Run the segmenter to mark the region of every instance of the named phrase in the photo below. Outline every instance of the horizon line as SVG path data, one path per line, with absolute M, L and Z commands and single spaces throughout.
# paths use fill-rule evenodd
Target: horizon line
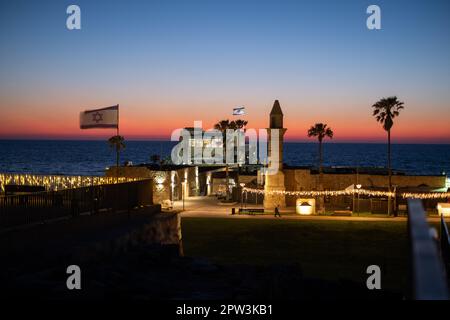
M 108 138 L 97 138 L 99 137 L 91 138 L 72 138 L 68 137 L 60 138 L 55 138 L 47 137 L 49 138 L 29 137 L 0 137 L 0 141 L 77 141 L 81 142 L 98 141 L 104 141 L 106 142 Z M 378 141 L 364 140 L 365 141 L 357 140 L 344 140 L 340 141 L 332 140 L 327 140 L 324 144 L 387 144 L 387 142 L 382 140 Z M 394 142 L 390 141 L 392 145 L 400 145 L 404 144 L 419 145 L 450 145 L 450 140 L 449 142 L 439 141 L 406 141 Z M 124 141 L 139 142 L 179 142 L 164 138 L 131 138 Z M 283 143 L 293 143 L 316 144 L 317 140 L 313 139 L 309 140 L 293 139 L 285 139 Z

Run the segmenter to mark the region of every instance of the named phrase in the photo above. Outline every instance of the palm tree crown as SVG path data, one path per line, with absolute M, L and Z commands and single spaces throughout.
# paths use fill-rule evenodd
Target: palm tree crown
M 319 142 L 322 142 L 325 137 L 333 138 L 333 132 L 331 128 L 327 127 L 327 124 L 320 123 L 316 123 L 315 125 L 311 127 L 308 131 L 308 137 L 318 137 Z
M 227 119 L 226 120 L 222 120 L 218 122 L 214 125 L 214 129 L 221 131 L 223 134 L 223 143 L 225 146 L 226 142 L 226 130 L 230 129 L 231 130 L 244 129 L 245 127 L 248 123 L 248 121 L 239 119 L 237 120 L 231 121 Z
M 124 137 L 119 135 L 115 135 L 117 136 L 113 136 L 107 140 L 111 148 L 115 148 L 115 149 L 117 152 L 123 149 L 125 149 L 125 146 Z
M 124 136 L 116 135 L 111 137 L 108 140 L 108 142 L 111 148 L 114 148 L 116 152 L 116 166 L 119 171 L 120 156 L 120 151 L 125 148 Z M 118 170 L 117 172 L 117 176 L 119 176 L 119 172 Z
M 235 124 L 234 122 L 227 119 L 228 120 L 222 120 L 217 123 L 214 125 L 214 129 L 218 130 L 222 132 L 224 132 L 228 129 L 235 129 Z
M 404 108 L 404 103 L 398 100 L 397 96 L 390 96 L 392 97 L 383 98 L 376 102 L 372 107 L 374 108 L 373 112 L 373 116 L 375 116 L 377 121 L 383 124 L 384 130 L 388 131 L 392 128 L 393 124 L 393 118 L 399 115 L 400 110 Z
M 234 125 L 236 129 L 244 129 L 248 123 L 248 121 L 240 119 L 236 120 L 231 122 L 234 122 Z

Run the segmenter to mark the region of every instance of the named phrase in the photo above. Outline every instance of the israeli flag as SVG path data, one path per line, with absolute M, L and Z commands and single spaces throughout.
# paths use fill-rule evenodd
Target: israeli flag
M 240 107 L 233 108 L 233 115 L 245 115 L 245 107 L 243 106 L 238 106 Z
M 87 110 L 80 113 L 80 129 L 103 128 L 116 128 L 117 130 L 119 124 L 118 120 L 119 110 L 119 105 L 114 106 L 92 110 Z

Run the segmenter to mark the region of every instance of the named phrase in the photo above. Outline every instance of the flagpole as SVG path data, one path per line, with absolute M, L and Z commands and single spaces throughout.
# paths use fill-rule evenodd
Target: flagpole
M 117 104 L 117 134 L 119 137 L 119 104 Z

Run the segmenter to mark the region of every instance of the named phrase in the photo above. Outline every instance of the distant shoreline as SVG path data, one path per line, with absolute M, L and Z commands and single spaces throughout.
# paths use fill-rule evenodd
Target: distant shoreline
M 21 141 L 26 142 L 32 141 L 41 142 L 65 142 L 63 141 L 72 142 L 106 142 L 106 138 L 104 139 L 40 139 L 36 138 L 24 139 L 20 138 L 16 139 L 13 138 L 3 139 L 0 138 L 0 142 L 17 142 Z M 356 141 L 358 142 L 346 141 L 327 141 L 326 144 L 351 144 L 364 145 L 368 144 L 375 145 L 384 145 L 387 143 L 382 141 L 378 142 L 364 142 Z M 450 145 L 450 142 L 447 143 L 439 142 L 393 142 L 392 145 L 443 145 L 445 146 Z M 176 143 L 176 141 L 167 140 L 139 139 L 126 139 L 127 142 L 147 142 Z M 306 141 L 301 140 L 297 141 L 292 141 L 288 140 L 283 142 L 286 144 L 317 144 L 316 140 Z

